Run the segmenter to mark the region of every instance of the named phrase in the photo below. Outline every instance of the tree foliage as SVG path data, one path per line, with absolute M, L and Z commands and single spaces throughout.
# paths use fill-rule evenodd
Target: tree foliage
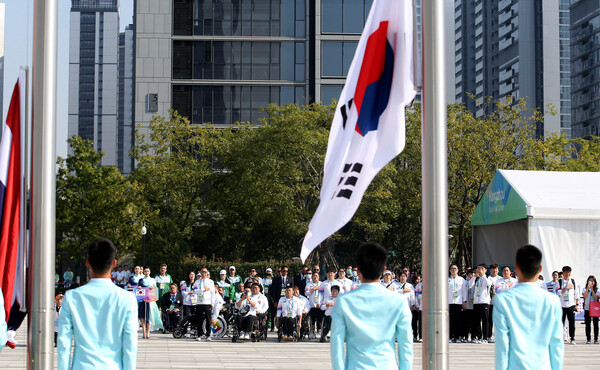
M 167 117 L 154 117 L 149 127 L 137 130 L 136 144 L 131 153 L 136 161 L 136 168 L 128 178 L 121 176 L 116 168 L 99 166 L 101 155 L 93 150 L 91 144 L 75 137 L 69 141 L 73 153 L 65 160 L 59 159 L 60 168 L 57 177 L 57 216 L 62 252 L 68 251 L 73 258 L 81 258 L 82 246 L 95 236 L 111 237 L 124 251 L 134 251 L 138 260 L 143 260 L 140 226 L 145 221 L 148 233 L 145 237 L 147 260 L 155 269 L 161 263 L 168 263 L 170 272 L 183 273 L 183 261 L 246 261 L 285 260 L 297 256 L 309 223 L 318 205 L 323 176 L 323 164 L 335 105 L 269 106 L 260 125 L 239 124 L 226 129 L 205 125 L 193 125 L 174 111 Z M 558 135 L 548 135 L 543 139 L 535 139 L 535 128 L 547 112 L 527 109 L 526 100 L 493 101 L 489 99 L 479 106 L 487 114 L 478 118 L 461 104 L 449 105 L 447 111 L 448 159 L 448 201 L 451 259 L 469 264 L 471 239 L 470 217 L 498 169 L 585 171 L 600 171 L 600 139 L 571 139 Z M 415 103 L 406 109 L 406 146 L 402 153 L 381 170 L 367 190 L 353 219 L 325 242 L 342 264 L 352 264 L 356 245 L 367 240 L 379 241 L 390 250 L 390 268 L 406 266 L 419 270 L 421 258 L 421 106 Z
M 105 237 L 113 240 L 123 255 L 139 246 L 141 222 L 138 217 L 144 210 L 144 201 L 140 198 L 137 183 L 126 180 L 116 167 L 100 166 L 103 154 L 94 150 L 92 142 L 73 135 L 68 141 L 72 152 L 66 159 L 58 157 L 58 171 L 56 179 L 56 217 L 58 242 L 57 251 L 62 258 L 80 261 L 84 257 L 88 243 L 98 237 Z

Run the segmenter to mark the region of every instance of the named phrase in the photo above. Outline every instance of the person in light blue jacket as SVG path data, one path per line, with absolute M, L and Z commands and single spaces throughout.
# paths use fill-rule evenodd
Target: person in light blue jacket
M 136 365 L 138 337 L 137 302 L 134 294 L 118 287 L 111 280 L 111 269 L 116 266 L 116 248 L 110 240 L 101 238 L 93 241 L 89 246 L 86 264 L 91 270 L 91 280 L 83 286 L 66 292 L 62 303 L 57 344 L 59 370 L 74 369 L 135 369 Z M 71 361 L 71 340 L 74 339 L 74 353 Z
M 564 353 L 562 314 L 560 301 L 558 296 L 540 288 L 537 283 L 541 268 L 542 252 L 533 245 L 526 245 L 518 250 L 516 256 L 515 271 L 519 279 L 519 284 L 513 288 L 499 293 L 495 298 L 493 317 L 496 335 L 495 350 L 495 369 L 562 369 Z
M 361 285 L 356 289 L 337 297 L 332 313 L 331 346 L 330 350 L 333 369 L 411 369 L 413 360 L 413 349 L 411 324 L 412 318 L 408 300 L 403 296 L 388 290 L 380 284 L 379 278 L 386 268 L 387 252 L 382 246 L 376 243 L 365 243 L 357 250 L 357 270 Z M 398 342 L 398 363 L 396 359 L 395 340 Z M 346 342 L 346 351 L 343 347 Z

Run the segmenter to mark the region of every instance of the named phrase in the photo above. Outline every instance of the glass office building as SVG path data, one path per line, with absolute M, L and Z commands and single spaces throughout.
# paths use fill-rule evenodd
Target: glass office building
M 572 137 L 587 137 L 600 135 L 600 5 L 598 1 L 583 0 L 574 1 L 570 8 L 571 27 L 570 31 L 571 43 L 571 57 L 572 121 Z
M 569 48 L 570 41 L 569 28 L 569 0 L 488 0 L 455 0 L 455 57 L 456 101 L 463 103 L 478 116 L 488 113 L 484 107 L 476 106 L 469 94 L 482 101 L 486 97 L 501 99 L 508 96 L 527 99 L 529 107 L 544 110 L 551 104 L 558 111 L 557 115 L 546 114 L 542 122 L 537 123 L 536 134 L 540 137 L 549 132 L 562 132 L 569 135 L 571 126 Z
M 232 0 L 174 0 L 161 2 L 157 8 L 138 0 L 136 9 L 137 25 L 136 119 L 146 125 L 154 114 L 167 115 L 170 107 L 197 124 L 210 122 L 218 126 L 230 125 L 240 121 L 258 124 L 261 116 L 260 110 L 272 103 L 276 104 L 321 102 L 328 103 L 334 98 L 338 98 L 373 0 L 256 0 L 252 1 Z M 148 101 L 156 101 L 155 105 L 149 106 Z

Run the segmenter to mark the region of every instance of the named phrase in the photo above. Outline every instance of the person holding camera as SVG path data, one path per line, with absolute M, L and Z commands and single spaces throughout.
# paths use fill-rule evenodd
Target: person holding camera
M 237 325 L 240 332 L 240 339 L 250 339 L 250 332 L 254 323 L 257 319 L 257 315 L 264 314 L 268 308 L 268 300 L 260 291 L 260 284 L 255 283 L 249 288 L 245 288 L 244 291 L 235 305 L 238 310 L 239 310 L 240 314 L 237 321 Z

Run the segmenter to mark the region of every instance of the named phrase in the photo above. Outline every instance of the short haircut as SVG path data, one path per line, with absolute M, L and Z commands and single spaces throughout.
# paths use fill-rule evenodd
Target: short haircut
M 288 269 L 288 266 L 284 265 L 283 266 L 282 265 L 280 269 L 282 270 L 285 269 Z
M 171 283 L 170 286 L 174 286 L 178 287 L 179 286 L 175 283 Z
M 292 286 L 288 286 L 284 289 L 288 290 L 286 289 L 292 289 L 293 291 L 293 287 Z
M 296 285 L 295 285 L 292 287 L 294 291 L 299 291 L 299 287 Z
M 327 273 L 334 272 L 334 273 L 337 272 L 336 268 L 332 266 L 331 266 L 327 268 Z
M 536 247 L 532 245 L 525 245 L 517 250 L 516 257 L 516 263 L 519 267 L 524 279 L 530 279 L 535 276 L 538 272 L 541 264 L 542 256 L 542 252 Z
M 160 268 L 161 267 L 162 268 L 163 267 L 167 268 L 167 264 L 161 264 Z
M 340 288 L 340 287 L 336 285 L 333 285 L 331 288 L 332 293 L 335 289 L 339 294 Z
M 570 266 L 563 266 L 562 268 L 562 272 L 571 272 L 572 270 Z
M 491 264 L 489 268 L 491 269 L 495 268 L 499 268 L 499 265 L 495 263 Z
M 487 269 L 487 268 L 486 264 L 482 263 L 480 264 L 476 267 L 481 267 L 485 269 Z
M 356 254 L 356 265 L 366 280 L 377 280 L 382 273 L 386 265 L 387 259 L 387 252 L 384 247 L 377 243 L 373 242 L 369 242 L 361 245 Z
M 312 272 L 312 276 L 313 275 L 317 274 L 315 275 L 319 276 L 319 272 Z
M 256 283 L 252 283 L 251 286 L 252 287 L 258 287 L 260 291 L 260 284 Z
M 103 274 L 110 270 L 116 257 L 117 249 L 111 241 L 105 238 L 99 238 L 93 241 L 92 241 L 88 248 L 88 258 L 91 269 L 96 273 Z

